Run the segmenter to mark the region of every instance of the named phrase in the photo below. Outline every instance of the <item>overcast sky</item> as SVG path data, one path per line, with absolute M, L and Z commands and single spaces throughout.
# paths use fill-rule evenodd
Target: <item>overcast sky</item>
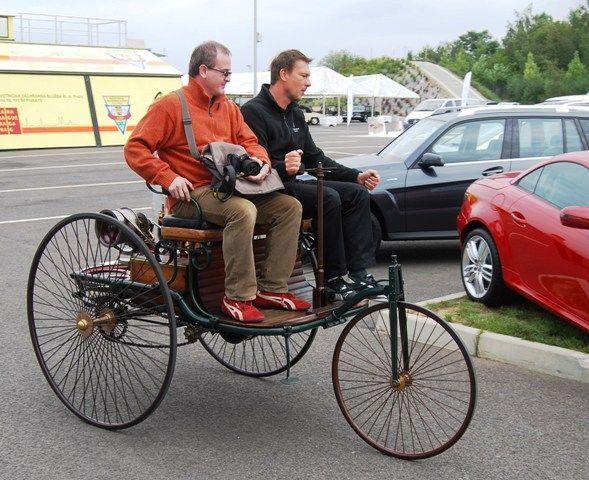
M 572 8 L 587 4 L 587 0 L 494 0 L 490 1 L 468 0 L 293 0 L 257 0 L 257 29 L 263 39 L 258 45 L 258 70 L 265 70 L 274 55 L 284 49 L 297 48 L 316 60 L 315 64 L 331 51 L 344 49 L 352 53 L 366 57 L 387 56 L 404 57 L 408 51 L 418 52 L 424 45 L 437 46 L 440 42 L 452 41 L 469 30 L 488 30 L 493 37 L 500 39 L 506 33 L 509 23 L 516 21 L 516 14 L 532 4 L 532 13 L 546 12 L 556 19 L 565 19 Z M 5 2 L 0 2 L 0 14 L 32 13 L 127 20 L 127 37 L 134 39 L 143 39 L 147 48 L 167 55 L 167 61 L 184 73 L 187 69 L 188 60 L 194 46 L 205 40 L 214 39 L 228 46 L 233 54 L 233 72 L 251 71 L 254 63 L 254 0 L 77 0 L 71 3 L 60 0 L 22 0 Z

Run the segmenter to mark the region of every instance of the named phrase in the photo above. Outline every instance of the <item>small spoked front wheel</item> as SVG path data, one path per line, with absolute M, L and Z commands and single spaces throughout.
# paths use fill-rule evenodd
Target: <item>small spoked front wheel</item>
M 476 396 L 475 374 L 471 360 L 461 340 L 448 324 L 431 312 L 421 307 L 403 302 L 398 302 L 398 326 L 392 331 L 403 332 L 392 339 L 388 304 L 378 304 L 361 313 L 348 323 L 337 342 L 332 362 L 332 378 L 337 401 L 347 421 L 363 440 L 385 454 L 404 459 L 420 459 L 437 455 L 451 446 L 463 435 L 473 415 Z M 396 379 L 393 375 L 392 342 L 396 342 L 398 374 Z
M 47 381 L 58 397 L 72 412 L 85 421 L 99 427 L 111 429 L 125 428 L 137 424 L 151 414 L 161 402 L 169 386 L 173 373 L 176 355 L 176 322 L 169 290 L 159 265 L 143 241 L 127 226 L 108 216 L 90 213 L 71 216 L 58 223 L 43 239 L 33 259 L 28 281 L 27 302 L 29 328 L 36 356 Z
M 242 375 L 253 377 L 266 377 L 278 374 L 286 371 L 288 367 L 285 340 L 283 336 L 253 335 L 247 335 L 228 333 L 214 333 L 206 332 L 199 339 L 202 345 L 214 359 L 231 370 Z M 294 366 L 305 354 L 310 347 L 315 337 L 317 328 L 289 336 L 289 344 L 290 366 Z

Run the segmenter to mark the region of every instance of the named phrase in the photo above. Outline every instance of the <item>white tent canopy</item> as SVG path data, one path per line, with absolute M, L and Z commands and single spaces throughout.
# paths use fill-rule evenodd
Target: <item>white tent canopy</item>
M 311 73 L 311 85 L 306 92 L 306 96 L 316 97 L 347 96 L 351 85 L 355 97 L 411 98 L 420 98 L 417 94 L 406 88 L 382 74 L 345 77 L 337 72 L 325 66 L 310 67 Z M 259 92 L 253 92 L 253 72 L 244 72 L 242 73 L 233 73 L 230 81 L 225 88 L 226 94 L 240 96 L 253 96 Z M 264 83 L 270 83 L 270 71 L 257 72 L 257 82 L 260 87 Z M 187 84 L 187 75 L 182 76 L 183 84 Z
M 346 77 L 327 67 L 323 66 L 310 68 L 311 74 L 311 85 L 306 91 L 305 95 L 312 96 L 326 97 L 333 96 L 347 96 L 350 89 L 351 88 L 355 96 L 370 96 L 371 92 L 365 87 L 352 81 L 352 77 Z
M 372 75 L 353 76 L 353 81 L 363 87 L 370 92 L 369 96 L 387 98 L 411 98 L 416 99 L 420 98 L 419 95 L 386 76 L 382 74 L 376 74 Z
M 229 95 L 244 96 L 254 96 L 253 88 L 254 74 L 251 72 L 247 72 L 243 73 L 233 73 L 231 76 L 230 81 L 225 87 L 225 93 Z M 270 72 L 268 71 L 257 73 L 257 78 L 258 90 L 263 83 L 270 83 Z M 258 92 L 255 92 L 256 95 Z
M 337 96 L 347 96 L 351 79 L 342 75 L 327 67 L 311 67 L 311 85 L 306 92 L 306 96 L 322 97 Z M 246 96 L 253 96 L 253 73 L 248 72 L 244 73 L 236 73 L 232 74 L 231 81 L 225 86 L 225 93 L 229 95 Z M 355 96 L 371 96 L 371 92 L 361 85 L 353 83 L 353 87 Z M 270 72 L 266 71 L 257 73 L 257 82 L 260 86 L 264 83 L 270 83 Z
M 346 97 L 350 99 L 354 97 L 373 97 L 372 107 L 374 110 L 374 98 L 420 98 L 417 94 L 406 88 L 382 74 L 345 77 L 337 72 L 324 66 L 310 67 L 311 75 L 311 85 L 306 91 L 306 97 L 316 97 L 323 98 L 323 112 L 325 112 L 325 97 L 338 97 L 338 113 L 339 111 L 339 97 Z M 229 95 L 246 97 L 255 95 L 259 92 L 253 92 L 254 75 L 251 71 L 241 73 L 233 73 L 230 81 L 225 88 L 225 93 Z M 257 83 L 260 87 L 263 83 L 270 83 L 270 71 L 257 72 Z M 186 74 L 182 79 L 184 85 L 188 81 Z
M 366 89 L 371 92 L 371 96 L 373 100 L 371 105 L 372 111 L 372 115 L 374 115 L 375 98 L 399 98 L 420 99 L 419 95 L 403 86 L 397 82 L 382 74 L 372 74 L 353 77 L 352 80 Z

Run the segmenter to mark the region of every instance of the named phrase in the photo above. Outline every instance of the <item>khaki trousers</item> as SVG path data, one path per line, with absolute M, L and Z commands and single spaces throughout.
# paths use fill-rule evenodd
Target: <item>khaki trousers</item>
M 224 227 L 223 234 L 223 254 L 225 266 L 225 295 L 231 299 L 243 301 L 254 300 L 257 290 L 273 292 L 284 292 L 288 290 L 287 283 L 295 263 L 302 212 L 302 206 L 298 200 L 288 195 L 277 192 L 262 195 L 243 197 L 235 195 L 223 202 L 215 198 L 209 186 L 204 186 L 193 190 L 190 195 L 199 203 L 205 220 Z M 252 239 L 255 225 L 262 225 L 268 227 L 265 262 L 258 280 L 256 278 Z M 185 218 L 193 218 L 197 213 L 192 203 L 178 202 L 173 209 L 175 215 Z

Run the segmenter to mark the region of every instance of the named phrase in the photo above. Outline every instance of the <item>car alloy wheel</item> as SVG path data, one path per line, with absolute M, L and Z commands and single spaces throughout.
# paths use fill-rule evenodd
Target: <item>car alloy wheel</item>
M 496 305 L 503 302 L 507 290 L 503 282 L 500 259 L 496 246 L 490 234 L 485 229 L 476 229 L 469 233 L 464 242 L 462 254 L 462 281 L 467 295 L 473 300 L 481 302 L 487 305 Z

